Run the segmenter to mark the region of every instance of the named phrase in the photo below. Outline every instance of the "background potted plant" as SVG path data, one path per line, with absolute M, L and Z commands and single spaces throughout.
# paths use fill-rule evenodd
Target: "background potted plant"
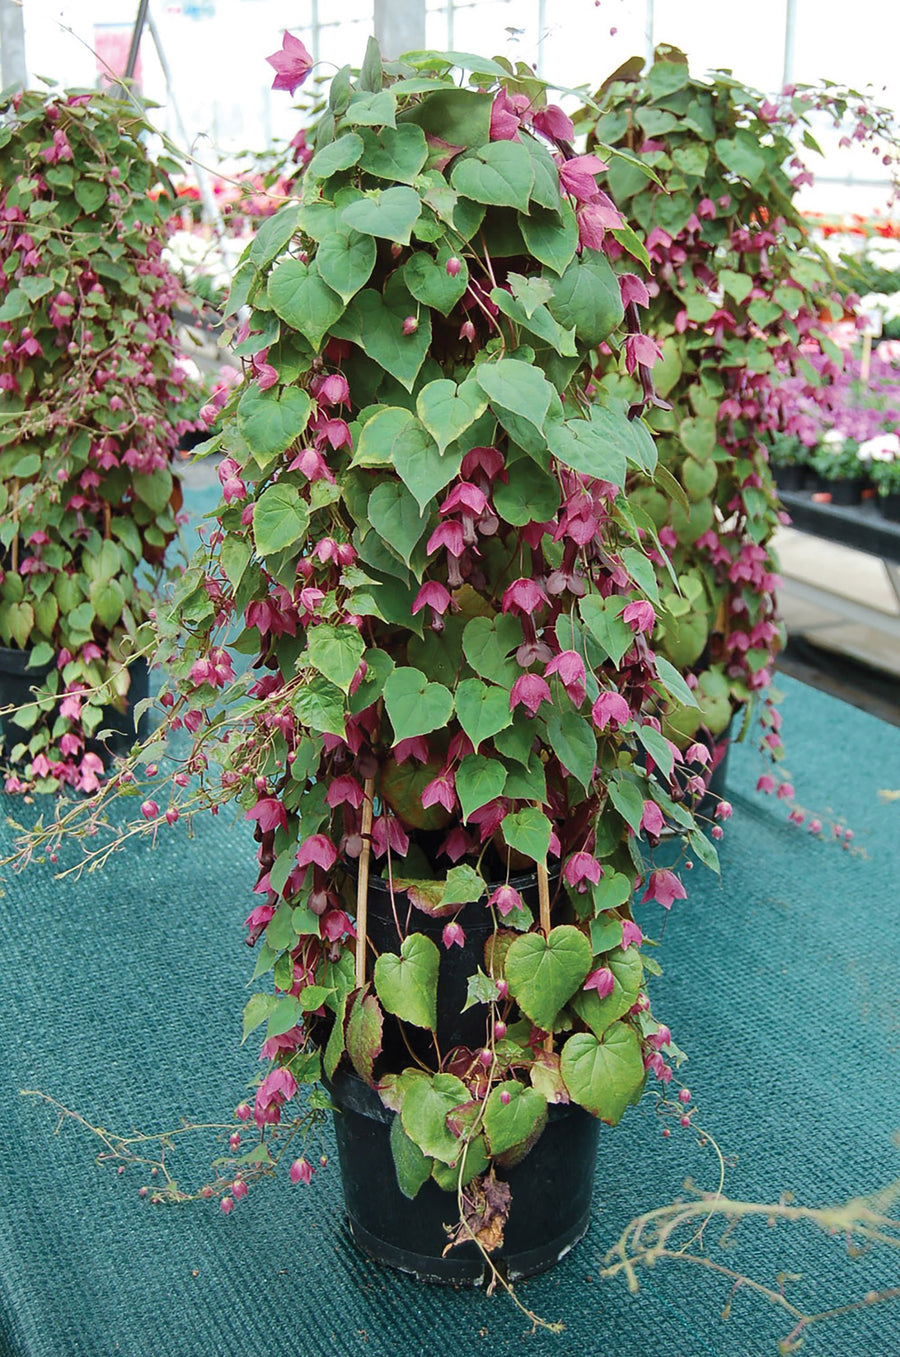
M 884 516 L 893 521 L 900 521 L 900 437 L 896 433 L 877 436 L 863 444 L 860 449 L 860 456 L 864 457 L 872 481 L 878 492 L 877 504 Z
M 852 437 L 842 435 L 838 430 L 830 430 L 822 439 L 812 454 L 810 465 L 821 479 L 821 497 L 829 496 L 832 503 L 840 505 L 852 505 L 861 503 L 863 490 L 868 482 L 868 466 L 860 457 L 860 444 Z
M 781 516 L 770 464 L 770 444 L 800 446 L 816 441 L 819 407 L 827 403 L 841 369 L 841 353 L 826 331 L 829 316 L 844 314 L 826 259 L 814 245 L 794 199 L 809 176 L 795 149 L 794 137 L 814 106 L 840 110 L 840 98 L 793 92 L 778 107 L 725 73 L 702 80 L 692 77 L 683 53 L 663 46 L 646 72 L 638 59 L 615 71 L 597 96 L 602 115 L 586 110 L 577 118 L 593 144 L 637 151 L 658 177 L 650 180 L 625 159 L 612 162 L 608 182 L 615 199 L 645 232 L 651 276 L 632 301 L 645 309 L 645 327 L 663 351 L 654 375 L 659 401 L 647 412 L 663 466 L 656 486 L 630 486 L 632 496 L 652 517 L 679 579 L 675 588 L 661 559 L 657 566 L 662 603 L 652 641 L 687 675 L 699 705 L 687 710 L 670 701 L 662 729 L 684 749 L 700 740 L 713 752 L 706 771 L 720 764 L 734 714 L 768 689 L 782 637 L 776 606 L 777 565 L 770 542 Z M 622 377 L 603 368 L 597 372 L 601 392 L 615 391 Z M 762 713 L 768 741 L 774 713 L 766 702 Z
M 6 789 L 50 790 L 63 783 L 89 792 L 97 787 L 104 749 L 95 737 L 110 726 L 125 748 L 135 736 L 129 709 L 146 691 L 146 669 L 131 662 L 147 643 L 145 626 L 158 591 L 181 500 L 170 457 L 186 424 L 181 406 L 190 385 L 179 363 L 171 312 L 180 288 L 161 258 L 169 199 L 168 160 L 152 163 L 143 144 L 149 125 L 129 103 L 98 93 L 45 94 L 30 92 L 13 95 L 3 107 L 0 129 L 0 386 L 4 398 L 0 424 L 0 641 L 0 702 L 20 707 L 3 719 L 4 756 L 13 766 Z
M 715 849 L 677 799 L 680 752 L 659 731 L 660 701 L 695 702 L 677 669 L 649 647 L 660 594 L 647 550 L 662 551 L 653 522 L 624 485 L 653 479 L 658 459 L 642 415 L 653 382 L 635 402 L 587 396 L 597 345 L 616 342 L 634 275 L 615 273 L 607 254 L 642 248 L 600 185 L 601 161 L 571 153 L 571 125 L 529 68 L 467 57 L 468 84 L 453 75 L 458 56 L 431 54 L 384 65 L 373 42 L 357 78 L 346 67 L 334 77 L 298 197 L 263 223 L 236 274 L 228 312 L 249 308 L 236 336 L 248 379 L 221 409 L 215 437 L 223 495 L 208 542 L 179 583 L 159 628 L 169 722 L 192 732 L 192 749 L 172 779 L 168 806 L 144 802 L 149 828 L 203 805 L 235 801 L 255 829 L 261 898 L 247 920 L 260 988 L 245 1006 L 245 1035 L 265 1024 L 266 1073 L 255 1092 L 254 1117 L 265 1134 L 301 1086 L 326 1078 L 334 1101 L 348 1212 L 356 1238 L 378 1257 L 433 1278 L 480 1279 L 487 1253 L 523 1273 L 553 1262 L 586 1227 L 597 1120 L 615 1124 L 651 1075 L 667 1083 L 679 1053 L 650 1010 L 645 980 L 659 969 L 643 948 L 635 901 L 671 903 L 686 894 L 673 865 L 654 867 L 651 851 L 668 828 L 691 854 L 715 867 Z M 311 66 L 302 44 L 286 34 L 277 79 L 293 93 Z M 536 1206 L 545 1176 L 555 1184 L 552 1200 Z

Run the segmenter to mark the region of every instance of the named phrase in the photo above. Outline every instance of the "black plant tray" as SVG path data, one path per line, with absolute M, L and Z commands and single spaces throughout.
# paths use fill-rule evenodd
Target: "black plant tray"
M 887 519 L 880 513 L 874 501 L 867 501 L 857 506 L 842 506 L 814 501 L 809 491 L 782 491 L 779 497 L 790 514 L 795 528 L 893 562 L 900 563 L 900 524 Z

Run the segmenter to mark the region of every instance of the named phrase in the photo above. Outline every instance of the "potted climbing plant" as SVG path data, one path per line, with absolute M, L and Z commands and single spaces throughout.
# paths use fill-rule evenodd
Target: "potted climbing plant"
M 0 432 L 0 705 L 8 708 L 1 729 L 8 790 L 96 789 L 107 749 L 104 730 L 124 749 L 134 741 L 133 707 L 147 692 L 146 664 L 132 662 L 147 644 L 146 625 L 162 580 L 166 548 L 175 534 L 181 491 L 170 460 L 186 423 L 184 403 L 190 384 L 180 365 L 171 312 L 180 288 L 161 257 L 170 200 L 167 172 L 175 162 L 151 162 L 143 143 L 149 125 L 131 104 L 103 93 L 14 94 L 0 110 L 0 388 L 3 392 Z
M 698 702 L 691 709 L 667 700 L 662 729 L 684 750 L 692 748 L 704 762 L 692 774 L 701 781 L 722 761 L 735 714 L 761 696 L 764 725 L 779 724 L 767 694 L 783 636 L 776 605 L 777 567 L 771 540 L 782 517 L 769 459 L 772 444 L 814 442 L 816 425 L 810 413 L 829 401 L 830 385 L 840 372 L 840 355 L 826 332 L 830 320 L 844 313 L 828 261 L 814 244 L 796 204 L 797 191 L 810 177 L 791 138 L 807 124 L 813 106 L 839 117 L 845 109 L 837 88 L 809 93 L 790 91 L 775 104 L 723 73 L 702 80 L 692 76 L 683 53 L 664 46 L 646 71 L 640 59 L 626 64 L 602 87 L 602 115 L 587 109 L 577 119 L 594 141 L 639 153 L 657 176 L 650 180 L 625 159 L 611 162 L 608 184 L 617 202 L 646 234 L 646 275 L 633 289 L 631 306 L 643 308 L 645 329 L 658 345 L 653 375 L 659 397 L 646 418 L 656 434 L 661 466 L 656 485 L 629 485 L 631 497 L 651 515 L 668 555 L 656 563 L 661 596 L 652 643 L 686 674 Z M 598 372 L 601 393 L 617 390 L 623 377 L 606 363 Z M 804 145 L 816 148 L 807 127 Z
M 640 346 L 640 325 L 622 326 L 627 288 L 607 256 L 642 246 L 606 193 L 600 159 L 572 153 L 572 125 L 528 67 L 430 52 L 385 65 L 373 41 L 360 72 L 335 75 L 296 196 L 262 224 L 237 271 L 228 306 L 246 381 L 214 411 L 222 497 L 202 547 L 157 622 L 166 722 L 192 736 L 177 768 L 141 808 L 149 829 L 233 803 L 255 835 L 258 880 L 246 938 L 258 953 L 244 1018 L 245 1039 L 262 1029 L 265 1066 L 251 1109 L 264 1141 L 216 1184 L 227 1212 L 247 1190 L 301 1087 L 324 1081 L 332 1102 L 353 1237 L 377 1258 L 433 1279 L 477 1280 L 500 1259 L 513 1276 L 551 1265 L 586 1229 L 598 1127 L 615 1124 L 652 1079 L 666 1086 L 680 1055 L 646 994 L 654 973 L 645 903 L 684 899 L 678 851 L 716 867 L 716 851 L 680 800 L 677 747 L 660 732 L 659 703 L 695 701 L 681 674 L 649 644 L 659 596 L 648 553 L 663 551 L 653 521 L 626 486 L 653 482 L 658 455 L 643 416 L 653 383 L 604 399 L 588 395 L 598 345 Z M 293 92 L 311 67 L 303 45 L 286 34 L 276 84 Z M 156 764 L 165 752 L 162 732 L 142 756 Z M 652 856 L 662 837 L 671 837 L 663 864 Z M 299 1159 L 291 1177 L 308 1180 L 311 1165 Z

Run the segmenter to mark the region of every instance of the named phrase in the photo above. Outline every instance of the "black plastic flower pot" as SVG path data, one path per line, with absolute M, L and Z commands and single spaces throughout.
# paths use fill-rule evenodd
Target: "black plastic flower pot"
M 106 759 L 126 754 L 141 732 L 135 727 L 134 706 L 149 695 L 149 668 L 146 660 L 142 657 L 133 661 L 130 667 L 131 683 L 123 710 L 111 706 L 103 709 L 103 719 L 98 730 L 107 730 L 111 733 L 103 739 L 88 739 L 86 748 Z M 29 652 L 14 648 L 0 647 L 0 707 L 21 707 L 31 702 L 51 671 L 52 664 L 28 669 Z M 0 715 L 0 745 L 7 755 L 16 743 L 28 740 L 28 731 L 14 721 L 13 712 Z
M 430 1178 L 412 1200 L 400 1193 L 390 1143 L 390 1128 L 395 1114 L 385 1108 L 375 1092 L 353 1073 L 340 1068 L 329 1085 L 349 1231 L 359 1249 L 379 1262 L 430 1282 L 477 1285 L 489 1282 L 492 1272 L 476 1245 L 469 1240 L 442 1254 L 449 1240 L 446 1227 L 456 1225 L 459 1215 L 455 1193 L 444 1191 Z M 579 1105 L 553 1105 L 540 1138 L 518 1165 L 496 1172 L 511 1188 L 511 1206 L 502 1246 L 490 1258 L 510 1281 L 544 1271 L 555 1265 L 582 1237 L 588 1228 L 600 1123 Z
M 880 512 L 887 519 L 894 522 L 900 522 L 900 492 L 896 492 L 879 496 L 877 501 Z
M 858 477 L 836 479 L 828 482 L 826 488 L 830 491 L 832 504 L 842 506 L 851 506 L 860 504 L 862 500 L 862 493 L 866 483 L 864 478 Z
M 411 932 L 423 933 L 434 941 L 440 952 L 437 998 L 436 1053 L 431 1033 L 406 1024 L 402 1038 L 396 1020 L 386 1015 L 383 1049 L 386 1062 L 394 1065 L 398 1057 L 405 1063 L 409 1046 L 419 1056 L 428 1060 L 444 1057 L 450 1049 L 461 1045 L 475 1050 L 487 1041 L 487 1009 L 482 1003 L 465 1010 L 469 979 L 479 968 L 486 969 L 485 945 L 494 932 L 494 920 L 485 898 L 462 906 L 458 912 L 435 918 L 414 906 L 405 892 L 395 887 L 392 901 L 389 881 L 374 876 L 369 880 L 367 937 L 376 954 L 399 951 L 403 938 Z M 516 889 L 536 917 L 540 911 L 536 873 L 510 879 L 509 884 Z M 465 935 L 464 944 L 445 947 L 442 941 L 443 930 L 451 919 L 460 925 Z M 550 885 L 555 890 L 555 877 Z
M 779 491 L 791 491 L 803 489 L 806 481 L 806 467 L 800 464 L 775 466 L 772 469 L 776 486 Z
M 27 668 L 30 652 L 12 648 L 0 647 L 0 707 L 22 707 L 34 699 L 34 690 L 39 689 L 50 670 L 50 666 Z M 11 748 L 16 742 L 27 737 L 27 733 L 13 721 L 13 712 L 0 714 L 0 741 L 4 750 Z

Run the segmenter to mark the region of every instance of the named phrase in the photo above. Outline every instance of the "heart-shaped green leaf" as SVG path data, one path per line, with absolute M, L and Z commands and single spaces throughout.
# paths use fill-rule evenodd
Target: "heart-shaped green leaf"
M 527 213 L 535 176 L 531 159 L 524 145 L 518 142 L 502 140 L 490 142 L 470 155 L 456 161 L 450 175 L 452 185 L 462 195 L 476 202 L 496 206 L 509 206 Z
M 618 278 L 603 253 L 588 248 L 574 258 L 554 287 L 554 294 L 548 305 L 552 316 L 566 329 L 574 329 L 578 339 L 589 347 L 593 347 L 605 340 L 622 320 L 624 313 Z
M 346 1032 L 346 1050 L 358 1074 L 368 1084 L 372 1084 L 373 1065 L 382 1048 L 383 1017 L 378 1002 L 373 995 L 360 992 L 354 998 L 347 1021 Z
M 385 239 L 404 245 L 409 245 L 412 229 L 421 214 L 421 202 L 418 194 L 412 187 L 399 186 L 384 190 L 371 190 L 366 196 L 351 203 L 341 211 L 344 223 L 359 232 Z
M 308 264 L 292 257 L 278 263 L 268 278 L 267 293 L 276 315 L 305 337 L 314 351 L 318 352 L 325 334 L 344 312 L 344 300 L 324 282 L 315 262 Z
M 409 566 L 411 554 L 427 529 L 428 517 L 422 513 L 414 497 L 401 481 L 384 481 L 373 490 L 368 502 L 368 516 L 373 526 L 387 544 Z
M 428 149 L 424 133 L 421 128 L 411 122 L 405 122 L 394 128 L 385 126 L 378 134 L 368 131 L 361 133 L 366 147 L 362 168 L 368 173 L 396 184 L 413 185 L 427 158 Z
M 336 625 L 322 623 L 310 627 L 307 633 L 307 648 L 309 661 L 318 672 L 344 691 L 348 690 L 363 658 L 365 644 L 357 628 L 349 625 Z
M 485 757 L 475 754 L 463 758 L 457 771 L 455 781 L 456 790 L 462 810 L 463 819 L 467 820 L 473 811 L 502 795 L 506 780 L 506 766 L 499 760 Z
M 84 178 L 80 178 L 75 184 L 74 190 L 75 198 L 86 214 L 93 215 L 105 200 L 107 195 L 107 187 L 102 183 Z
M 487 396 L 492 405 L 521 417 L 537 430 L 541 430 L 551 402 L 555 392 L 543 376 L 531 365 L 516 359 L 501 359 L 495 362 L 485 362 L 475 369 L 473 376 Z
M 373 238 L 351 230 L 334 232 L 321 243 L 316 254 L 316 263 L 322 279 L 346 303 L 366 284 L 373 270 L 378 249 Z
M 404 1131 L 401 1116 L 394 1116 L 391 1121 L 390 1142 L 400 1192 L 408 1199 L 413 1199 L 432 1173 L 433 1159 L 423 1154 L 420 1148 Z
M 410 392 L 413 387 L 431 342 L 431 318 L 427 310 L 418 314 L 418 327 L 413 333 L 403 334 L 404 319 L 417 314 L 418 308 L 409 294 L 393 292 L 390 306 L 375 289 L 364 289 L 353 298 L 346 312 L 331 328 L 335 337 L 348 339 L 362 348 L 366 354 L 393 376 Z
M 639 834 L 643 812 L 643 796 L 640 788 L 623 773 L 617 771 L 610 779 L 609 787 L 610 799 L 617 810 L 635 834 Z
M 357 89 L 351 94 L 349 106 L 343 115 L 343 121 L 357 125 L 372 126 L 395 126 L 396 102 L 394 94 L 389 90 L 377 92 L 367 92 Z
M 422 671 L 407 667 L 395 669 L 385 681 L 384 690 L 385 705 L 394 730 L 395 742 L 427 733 L 446 726 L 453 711 L 453 694 L 440 683 L 429 683 Z
M 450 447 L 442 454 L 431 436 L 413 416 L 411 422 L 398 433 L 392 444 L 392 459 L 398 474 L 423 510 L 430 501 L 459 471 L 464 454 L 461 448 Z
M 577 357 L 578 353 L 573 330 L 560 325 L 545 306 L 536 307 L 531 312 L 527 312 L 524 306 L 504 288 L 494 288 L 491 293 L 491 298 L 501 311 L 518 325 L 544 341 L 559 354 L 566 357 Z
M 698 704 L 696 697 L 691 689 L 687 685 L 683 677 L 675 667 L 667 660 L 663 656 L 657 655 L 655 663 L 660 683 L 680 704 L 696 708 Z
M 122 616 L 125 600 L 124 590 L 116 579 L 100 579 L 94 581 L 90 588 L 90 600 L 100 622 L 108 629 L 113 628 Z
M 715 450 L 717 438 L 715 421 L 710 418 L 688 418 L 681 421 L 679 428 L 679 436 L 685 450 L 701 462 L 705 461 Z
M 470 1101 L 470 1094 L 460 1079 L 450 1074 L 435 1074 L 432 1079 L 417 1079 L 406 1088 L 402 1101 L 401 1114 L 404 1130 L 423 1152 L 447 1164 L 454 1163 L 460 1152 L 461 1139 L 452 1134 L 447 1127 L 447 1117 L 457 1107 Z
M 597 738 L 591 724 L 576 712 L 571 710 L 552 711 L 547 720 L 547 729 L 551 747 L 565 768 L 588 791 L 593 778 L 597 757 Z
M 588 975 L 592 962 L 592 951 L 588 939 L 574 925 L 561 925 L 551 930 L 546 940 L 540 933 L 526 933 L 512 943 L 506 956 L 504 970 L 510 992 L 526 1015 L 544 1031 L 550 1031 L 559 1012 Z
M 172 495 L 173 481 L 170 471 L 165 466 L 148 473 L 135 473 L 133 478 L 135 493 L 139 499 L 157 514 L 161 513 L 169 503 Z
M 455 253 L 449 246 L 444 245 L 440 249 L 436 260 L 429 254 L 423 251 L 416 252 L 408 260 L 403 270 L 404 281 L 412 296 L 425 305 L 440 311 L 447 316 L 464 295 L 468 282 L 468 269 L 464 260 L 460 258 L 460 271 L 454 276 L 447 273 L 446 262 Z
M 563 1048 L 561 1058 L 561 1072 L 571 1098 L 604 1122 L 614 1126 L 639 1092 L 645 1077 L 639 1037 L 633 1028 L 620 1021 L 612 1024 L 600 1040 L 591 1033 L 577 1033 L 570 1037 Z
M 472 742 L 476 752 L 481 743 L 512 723 L 512 716 L 509 709 L 509 695 L 506 689 L 486 684 L 475 678 L 464 680 L 458 685 L 455 696 L 457 713 L 461 726 Z
M 354 132 L 347 132 L 318 151 L 307 166 L 306 175 L 309 180 L 326 180 L 336 173 L 347 169 L 357 164 L 365 149 L 362 137 Z
M 316 676 L 297 690 L 292 699 L 292 707 L 301 723 L 318 732 L 334 734 L 342 738 L 346 735 L 344 697 L 340 689 L 323 677 Z
M 523 854 L 537 863 L 544 863 L 549 846 L 551 830 L 550 822 L 544 814 L 536 808 L 527 807 L 521 810 L 507 815 L 501 823 L 504 840 L 510 848 Z
M 600 1038 L 611 1024 L 628 1012 L 637 999 L 644 977 L 643 966 L 638 949 L 633 947 L 623 950 L 618 947 L 606 956 L 604 963 L 613 975 L 614 983 L 612 991 L 601 1000 L 596 990 L 578 990 L 570 1002 L 576 1013 L 590 1028 L 596 1037 Z M 618 921 L 612 926 L 621 932 L 621 925 Z
M 487 888 L 484 880 L 476 870 L 467 864 L 462 864 L 448 871 L 442 894 L 441 902 L 443 906 L 475 902 L 487 894 Z
M 384 406 L 371 418 L 366 421 L 357 439 L 352 466 L 390 466 L 394 461 L 394 451 L 397 440 L 416 420 L 412 412 L 404 407 Z
M 287 387 L 279 393 L 277 387 L 261 391 L 253 384 L 247 388 L 238 405 L 238 424 L 241 435 L 253 452 L 261 454 L 263 462 L 285 451 L 306 427 L 311 409 L 311 402 L 306 392 L 296 387 Z
M 264 268 L 282 251 L 298 230 L 301 210 L 297 204 L 289 204 L 262 222 L 250 246 L 247 261 L 258 269 Z
M 560 503 L 559 483 L 556 477 L 546 472 L 534 461 L 524 454 L 515 461 L 508 455 L 507 466 L 517 468 L 505 483 L 498 479 L 493 486 L 493 504 L 499 515 L 508 523 L 519 526 L 534 522 L 548 521 L 555 515 Z
M 740 304 L 745 300 L 754 287 L 754 280 L 750 274 L 729 269 L 721 269 L 718 275 L 720 285 L 723 291 L 735 299 Z
M 578 228 L 575 214 L 569 203 L 563 202 L 561 213 L 532 204 L 529 215 L 519 213 L 518 223 L 529 252 L 537 259 L 558 275 L 562 275 L 574 257 L 578 244 Z
M 626 460 L 621 444 L 610 440 L 609 431 L 591 419 L 573 418 L 565 421 L 548 421 L 546 429 L 547 442 L 556 458 L 565 466 L 594 478 L 607 481 L 620 487 L 625 484 Z
M 14 602 L 7 605 L 0 614 L 0 623 L 4 623 L 4 630 L 20 649 L 26 649 L 35 621 L 32 605 L 24 601 Z
M 424 934 L 414 932 L 402 940 L 400 955 L 384 951 L 376 961 L 374 971 L 375 990 L 384 1008 L 402 1021 L 421 1027 L 432 1029 L 436 1026 L 436 1002 L 439 965 L 439 953 L 436 944 Z
M 486 410 L 488 402 L 486 395 L 476 382 L 470 378 L 458 385 L 451 380 L 441 379 L 428 383 L 422 390 L 417 399 L 417 412 L 421 422 L 434 439 L 441 454 Z
M 614 666 L 618 665 L 625 654 L 634 644 L 634 633 L 629 625 L 621 620 L 621 598 L 617 596 L 606 599 L 594 594 L 583 597 L 579 602 L 579 611 L 586 626 L 591 634 L 603 648 Z
M 510 653 L 524 641 L 521 625 L 511 614 L 501 614 L 493 618 L 479 617 L 471 619 L 466 625 L 463 635 L 463 649 L 466 660 L 476 673 L 509 689 L 520 671 Z
M 499 1156 L 511 1149 L 533 1143 L 542 1130 L 548 1115 L 547 1101 L 539 1092 L 514 1080 L 507 1080 L 502 1084 L 494 1087 L 486 1101 L 484 1115 L 484 1127 L 492 1156 Z
M 295 486 L 285 482 L 280 482 L 266 488 L 254 506 L 253 515 L 254 539 L 258 553 L 263 556 L 270 556 L 289 547 L 298 547 L 305 535 L 309 521 L 309 510 Z
M 669 743 L 662 734 L 649 725 L 642 725 L 637 728 L 638 736 L 645 749 L 659 768 L 666 779 L 671 777 L 674 764 L 674 753 Z

